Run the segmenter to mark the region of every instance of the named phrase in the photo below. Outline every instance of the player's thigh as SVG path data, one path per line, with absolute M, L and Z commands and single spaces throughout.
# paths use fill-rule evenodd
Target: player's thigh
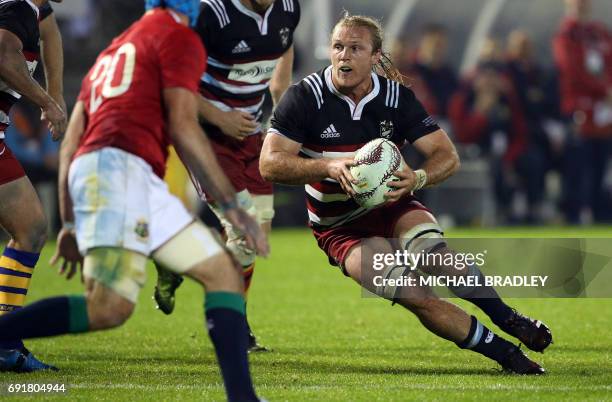
M 421 209 L 414 209 L 408 211 L 400 216 L 396 221 L 394 226 L 393 233 L 393 238 L 399 238 L 403 236 L 412 229 L 419 225 L 426 224 L 431 224 L 438 225 L 437 221 L 432 213 L 428 211 Z
M 102 285 L 111 290 L 119 297 L 128 301 L 133 304 L 136 304 L 140 292 L 146 281 L 146 271 L 147 257 L 140 253 L 122 248 L 118 247 L 98 247 L 87 250 L 84 260 L 83 271 L 83 275 L 88 282 L 86 289 L 87 294 L 93 293 L 92 280 Z
M 428 286 L 421 286 L 419 279 L 419 274 L 397 260 L 394 245 L 384 238 L 378 237 L 371 237 L 363 240 L 351 248 L 347 254 L 344 265 L 345 272 L 366 290 L 378 296 L 397 303 L 411 310 L 415 311 L 429 305 L 430 300 L 437 298 Z M 404 283 L 383 281 L 390 279 L 396 280 L 405 278 Z M 410 277 L 413 282 L 407 282 Z
M 370 286 L 377 271 L 372 264 L 374 254 L 392 254 L 393 250 L 392 245 L 385 239 L 381 237 L 371 237 L 373 238 L 362 239 L 362 241 L 352 246 L 347 253 L 343 265 L 344 272 L 354 280 L 369 290 L 372 290 Z
M 140 290 L 145 283 L 146 275 L 145 269 L 147 260 L 146 256 L 129 250 L 108 247 L 110 248 L 97 248 L 89 250 L 84 259 L 83 273 L 86 283 L 87 308 L 90 330 L 110 328 L 120 325 L 128 319 L 133 312 Z
M 141 158 L 116 148 L 102 148 L 104 149 L 81 155 L 72 162 L 69 173 L 69 187 L 75 218 L 75 227 L 77 240 L 80 251 L 85 256 L 90 249 L 104 247 L 115 247 L 134 251 L 146 256 L 151 251 L 151 213 L 150 202 L 151 198 L 150 183 L 153 173 L 151 167 Z
M 0 225 L 10 234 L 12 238 L 22 243 L 29 243 L 21 245 L 33 247 L 37 251 L 42 247 L 47 227 L 46 219 L 42 207 L 42 205 L 29 179 L 25 176 L 4 184 L 0 185 Z

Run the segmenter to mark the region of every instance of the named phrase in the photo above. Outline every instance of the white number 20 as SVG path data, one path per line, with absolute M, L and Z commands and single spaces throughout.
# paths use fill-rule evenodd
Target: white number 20
M 136 49 L 134 45 L 128 42 L 122 45 L 113 56 L 107 55 L 98 61 L 90 77 L 91 84 L 90 114 L 95 113 L 102 103 L 105 98 L 111 98 L 119 96 L 127 92 L 132 82 L 135 67 L 136 55 Z M 113 82 L 117 71 L 117 67 L 122 56 L 126 58 L 123 65 L 123 69 L 120 73 L 121 80 L 118 85 L 113 86 Z M 100 93 L 98 95 L 98 87 L 102 85 Z

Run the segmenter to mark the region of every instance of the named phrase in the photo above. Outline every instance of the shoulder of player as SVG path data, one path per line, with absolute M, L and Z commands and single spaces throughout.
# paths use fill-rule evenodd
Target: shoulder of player
M 413 91 L 401 83 L 397 81 L 389 79 L 387 77 L 380 75 L 376 75 L 378 76 L 380 88 L 379 95 L 384 101 L 385 106 L 390 108 L 397 109 L 404 103 L 405 99 L 409 99 L 414 96 Z
M 198 27 L 202 24 L 212 25 L 215 28 L 221 29 L 230 24 L 230 17 L 228 12 L 228 8 L 230 1 L 226 0 L 201 0 L 201 7 L 198 25 Z
M 0 1 L 0 14 L 4 15 L 7 14 L 13 17 L 19 18 L 20 20 L 25 21 L 32 20 L 30 21 L 36 22 L 38 16 L 36 10 L 34 10 L 30 4 L 23 0 L 9 0 L 7 1 Z
M 321 109 L 325 100 L 325 80 L 323 72 L 319 71 L 320 72 L 313 73 L 305 77 L 294 85 L 299 93 L 304 99 L 304 101 L 308 101 L 315 105 L 317 109 Z
M 273 6 L 276 7 L 282 12 L 287 15 L 296 19 L 296 25 L 299 20 L 301 11 L 300 4 L 298 0 L 278 0 Z

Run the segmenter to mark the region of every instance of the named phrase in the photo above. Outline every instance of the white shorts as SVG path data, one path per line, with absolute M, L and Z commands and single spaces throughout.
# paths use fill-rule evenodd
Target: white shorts
M 71 164 L 69 174 L 69 188 L 75 214 L 75 226 L 77 240 L 81 254 L 85 255 L 89 249 L 99 247 L 118 247 L 134 251 L 147 256 L 169 240 L 194 220 L 178 198 L 169 193 L 166 183 L 155 174 L 150 165 L 141 158 L 120 149 L 107 147 L 78 157 Z

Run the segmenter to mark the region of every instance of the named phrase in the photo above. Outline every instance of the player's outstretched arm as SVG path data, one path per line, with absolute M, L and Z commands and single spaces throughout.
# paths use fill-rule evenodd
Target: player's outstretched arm
M 200 127 L 197 120 L 197 111 L 196 96 L 188 90 L 183 88 L 166 88 L 164 92 L 164 101 L 168 115 L 169 132 L 178 155 L 197 180 L 216 201 L 228 220 L 246 235 L 248 246 L 256 249 L 259 255 L 265 256 L 270 252 L 266 237 L 259 224 L 244 211 L 237 207 L 235 190 L 219 165 L 207 137 Z
M 41 42 L 41 57 L 45 72 L 46 84 L 46 88 L 48 93 L 60 106 L 66 112 L 66 105 L 63 94 L 63 82 L 64 60 L 62 41 L 61 34 L 54 14 L 53 13 L 41 21 L 39 25 Z
M 26 60 L 23 53 L 23 45 L 20 39 L 14 34 L 8 30 L 0 29 L 0 77 L 12 89 L 31 100 L 41 108 L 44 116 L 50 123 L 54 140 L 60 139 L 66 128 L 66 114 L 57 103 L 31 76 L 29 72 Z
M 298 156 L 301 144 L 281 135 L 271 132 L 265 138 L 260 157 L 260 173 L 265 180 L 282 184 L 297 185 L 319 182 L 327 178 L 331 178 L 339 182 L 345 191 L 350 195 L 354 195 L 354 191 L 349 183 L 356 182 L 350 173 L 349 168 L 354 162 L 352 158 L 332 159 L 325 158 L 319 159 L 306 159 Z

